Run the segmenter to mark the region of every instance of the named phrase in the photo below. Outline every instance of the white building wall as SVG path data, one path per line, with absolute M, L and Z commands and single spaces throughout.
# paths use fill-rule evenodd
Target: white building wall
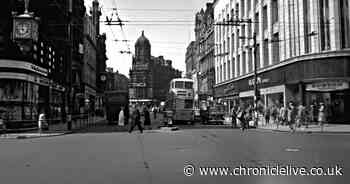
M 245 20 L 251 19 L 253 21 L 250 35 L 248 33 L 250 25 L 246 24 L 244 33 L 241 26 L 216 26 L 215 33 L 216 54 L 215 61 L 215 72 L 226 63 L 226 76 L 223 76 L 221 81 L 217 74 L 216 77 L 216 84 L 243 77 L 241 76 L 248 73 L 248 69 L 254 67 L 254 50 L 249 51 L 253 44 L 253 40 L 245 39 L 245 45 L 238 46 L 237 42 L 241 42 L 240 36 L 248 38 L 252 38 L 257 23 L 259 27 L 259 34 L 257 34 L 257 44 L 259 44 L 260 62 L 259 68 L 265 68 L 284 61 L 301 55 L 319 53 L 320 51 L 320 23 L 319 0 L 278 0 L 278 18 L 279 52 L 279 62 L 274 63 L 274 53 L 272 41 L 274 30 L 272 19 L 273 13 L 272 0 L 250 0 L 250 8 L 248 8 L 248 0 L 219 0 L 215 3 L 214 10 L 214 18 L 216 23 L 223 23 L 223 19 L 227 20 L 227 13 L 230 19 L 236 20 L 236 4 L 238 3 L 239 7 L 238 18 Z M 331 50 L 340 50 L 340 21 L 339 0 L 329 0 L 330 38 Z M 268 49 L 269 55 L 267 65 L 264 65 L 264 39 L 268 38 Z M 310 15 L 310 22 L 306 22 L 307 18 L 304 12 L 307 7 L 304 3 L 308 3 L 310 8 L 307 10 Z M 263 6 L 267 4 L 267 19 L 263 20 Z M 309 48 L 309 52 L 306 54 L 306 47 L 305 43 L 307 38 L 310 38 Z M 267 37 L 264 36 L 263 23 L 267 21 Z M 310 24 L 310 30 L 305 30 L 306 24 Z M 259 13 L 258 20 L 255 20 L 255 13 Z M 249 60 L 253 60 L 250 68 L 249 65 Z M 225 39 L 225 51 L 223 51 L 223 45 Z M 311 33 L 317 33 L 313 36 L 308 35 Z M 244 11 L 242 11 L 242 2 L 244 6 Z M 224 52 L 228 52 L 228 55 L 223 55 Z M 227 38 L 229 38 L 229 42 L 227 45 Z M 237 34 L 239 29 L 241 34 Z M 221 50 L 218 49 L 221 44 Z M 238 54 L 240 60 L 238 63 Z M 228 59 L 231 62 L 229 66 Z M 244 51 L 245 57 L 242 56 Z

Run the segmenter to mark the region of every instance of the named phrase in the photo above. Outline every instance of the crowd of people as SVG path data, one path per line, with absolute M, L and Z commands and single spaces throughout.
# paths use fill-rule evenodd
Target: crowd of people
M 155 106 L 144 105 L 134 104 L 129 107 L 130 108 L 129 113 L 130 111 L 130 127 L 129 132 L 131 133 L 136 126 L 137 126 L 140 132 L 142 133 L 145 128 L 147 129 L 151 129 L 151 113 L 153 114 L 153 118 L 156 119 L 157 117 L 157 113 L 159 112 L 159 108 Z M 119 113 L 118 124 L 120 126 L 124 126 L 125 124 L 125 115 L 124 108 L 122 107 Z
M 288 125 L 290 129 L 293 132 L 298 128 L 304 125 L 306 129 L 311 124 L 316 124 L 318 123 L 321 127 L 322 132 L 324 124 L 328 121 L 331 114 L 330 109 L 326 104 L 322 102 L 318 103 L 314 102 L 309 106 L 307 107 L 302 104 L 298 105 L 291 101 L 287 106 L 281 105 L 273 105 L 265 107 L 262 105 L 258 105 L 256 112 L 253 104 L 246 105 L 243 103 L 237 106 L 233 107 L 231 111 L 232 123 L 233 127 L 235 127 L 239 124 L 242 130 L 248 129 L 250 122 L 256 122 L 254 118 L 260 117 L 264 117 L 256 120 L 262 122 L 268 125 L 269 124 L 276 124 L 277 128 L 281 125 Z

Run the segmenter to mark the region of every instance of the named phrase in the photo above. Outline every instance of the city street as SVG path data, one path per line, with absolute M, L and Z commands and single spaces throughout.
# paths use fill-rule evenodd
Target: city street
M 269 184 L 276 183 L 347 183 L 350 159 L 346 155 L 350 154 L 350 135 L 328 134 L 276 133 L 254 130 L 243 132 L 237 129 L 187 129 L 171 132 L 161 132 L 153 130 L 149 130 L 142 134 L 135 130 L 132 134 L 121 132 L 72 134 L 63 136 L 31 139 L 1 139 L 0 146 L 0 172 L 1 183 L 24 183 L 28 184 L 47 183 L 53 184 L 72 183 L 101 183 L 110 184 L 145 183 L 149 184 L 178 183 L 263 183 Z M 235 167 L 241 165 L 255 167 L 278 164 L 284 166 L 291 164 L 296 167 L 329 167 L 339 165 L 342 169 L 343 176 L 297 176 L 293 177 L 271 176 L 267 177 L 247 176 L 200 176 L 198 168 L 196 168 L 193 176 L 184 176 L 184 167 L 188 163 L 196 167 Z

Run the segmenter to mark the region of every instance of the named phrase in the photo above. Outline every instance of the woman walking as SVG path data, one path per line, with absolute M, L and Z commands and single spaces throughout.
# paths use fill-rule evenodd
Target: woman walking
M 324 125 L 326 122 L 326 110 L 325 106 L 323 102 L 321 102 L 320 105 L 319 110 L 317 111 L 319 111 L 318 115 L 318 119 L 319 125 L 321 126 L 321 130 L 323 133 Z
M 243 132 L 246 128 L 245 117 L 245 110 L 240 106 L 239 105 L 237 112 L 237 118 L 240 123 L 241 127 L 241 129 Z
M 120 126 L 124 126 L 125 124 L 125 118 L 124 111 L 124 107 L 121 107 L 121 109 L 119 113 L 118 121 L 118 125 Z
M 150 129 L 151 129 L 151 125 L 150 114 L 146 105 L 143 109 L 144 121 L 144 126 L 149 128 Z

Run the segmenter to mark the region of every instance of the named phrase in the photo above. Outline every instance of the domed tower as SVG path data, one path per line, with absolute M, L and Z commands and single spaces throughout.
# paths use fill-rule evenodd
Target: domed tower
M 151 57 L 151 45 L 149 41 L 144 35 L 144 31 L 142 31 L 142 35 L 138 38 L 135 44 L 135 54 L 136 60 L 140 61 L 145 62 L 149 61 Z

